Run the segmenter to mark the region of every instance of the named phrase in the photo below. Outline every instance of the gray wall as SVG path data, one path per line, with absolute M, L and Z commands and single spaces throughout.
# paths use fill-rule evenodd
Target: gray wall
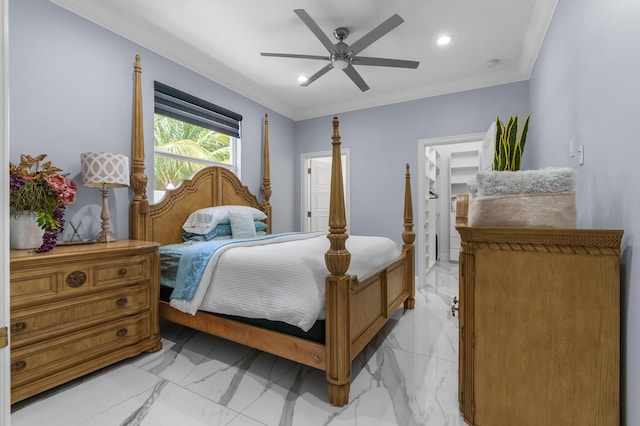
M 486 132 L 496 116 L 505 117 L 512 115 L 526 116 L 528 112 L 528 82 L 520 82 L 481 89 L 339 114 L 342 146 L 351 150 L 351 233 L 355 235 L 377 235 L 390 237 L 400 244 L 403 221 L 404 165 L 409 162 L 412 172 L 412 183 L 414 211 L 414 221 L 418 221 L 417 200 L 418 140 L 423 139 Z M 331 150 L 332 116 L 299 121 L 296 126 L 296 154 Z M 296 180 L 296 206 L 300 205 L 300 181 Z M 295 167 L 296 177 L 301 172 L 297 161 Z
M 219 85 L 45 0 L 11 0 L 9 5 L 10 125 L 10 161 L 17 163 L 21 153 L 35 155 L 46 152 L 50 160 L 81 184 L 80 153 L 88 151 L 106 151 L 130 155 L 133 106 L 133 69 L 135 54 L 141 54 L 146 162 L 147 173 L 152 177 L 153 135 L 153 81 L 157 80 L 195 95 L 243 115 L 242 128 L 242 180 L 255 194 L 259 193 L 261 174 L 262 119 L 266 111 L 270 115 L 270 146 L 272 158 L 271 179 L 274 190 L 271 201 L 274 206 L 273 229 L 277 232 L 291 231 L 294 221 L 293 186 L 294 122 Z M 80 187 L 77 202 L 67 208 L 66 218 L 78 223 L 82 217 L 84 229 L 94 217 L 93 228 L 99 228 L 101 204 L 100 190 Z M 119 239 L 128 238 L 128 208 L 130 189 L 111 189 L 109 201 L 111 219 Z
M 640 418 L 640 340 L 636 327 L 640 322 L 640 262 L 633 260 L 633 252 L 639 248 L 634 236 L 640 232 L 637 167 L 640 156 L 637 123 L 640 113 L 640 5 L 637 0 L 560 0 L 530 80 L 530 101 L 532 118 L 527 145 L 527 166 L 542 167 L 551 165 L 570 166 L 577 170 L 577 193 L 578 227 L 589 228 L 624 229 L 621 263 L 622 389 L 622 424 L 637 425 Z M 578 167 L 576 157 L 568 158 L 568 140 L 575 137 L 576 144 L 585 146 L 585 164 Z

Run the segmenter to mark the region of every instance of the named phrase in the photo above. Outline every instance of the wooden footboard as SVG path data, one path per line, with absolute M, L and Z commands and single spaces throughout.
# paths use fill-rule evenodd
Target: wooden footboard
M 384 269 L 361 280 L 353 276 L 327 277 L 327 288 L 332 285 L 332 291 L 327 291 L 325 304 L 326 316 L 326 342 L 327 364 L 326 369 L 330 402 L 335 405 L 346 405 L 349 401 L 350 375 L 351 362 L 377 334 L 391 316 L 403 303 L 408 310 L 414 307 L 413 277 L 407 281 L 407 271 L 412 270 L 413 260 L 413 251 L 403 252 L 402 257 Z
M 161 318 L 316 368 L 326 371 L 330 403 L 337 405 L 347 404 L 349 400 L 351 362 L 375 336 L 395 310 L 403 304 L 405 309 L 413 309 L 415 300 L 414 239 L 409 167 L 406 166 L 405 183 L 403 247 L 400 258 L 381 270 L 367 277 L 347 276 L 351 256 L 346 247 L 346 222 L 340 149 L 339 120 L 333 117 L 332 167 L 329 232 L 330 249 L 324 254 L 329 275 L 326 280 L 325 309 L 325 344 L 318 343 L 200 311 L 193 315 L 174 309 L 166 302 L 160 302 L 159 314 Z M 263 196 L 261 201 L 249 191 L 230 170 L 218 167 L 205 168 L 175 189 L 167 192 L 159 204 L 149 204 L 146 195 L 147 176 L 144 171 L 144 140 L 142 130 L 142 111 L 139 55 L 137 56 L 135 70 L 135 107 L 132 149 L 132 185 L 135 195 L 130 207 L 130 238 L 155 241 L 165 244 L 181 242 L 179 227 L 191 212 L 199 208 L 220 205 L 240 204 L 262 209 L 268 216 L 269 226 L 271 218 L 268 142 L 268 120 L 265 114 L 263 153 Z

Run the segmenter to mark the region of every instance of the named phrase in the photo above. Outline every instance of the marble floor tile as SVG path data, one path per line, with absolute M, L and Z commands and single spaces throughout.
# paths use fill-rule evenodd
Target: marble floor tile
M 11 420 L 13 426 L 45 424 L 49 426 L 98 425 L 215 425 L 244 426 L 349 425 L 414 426 L 423 425 L 452 426 L 465 425 L 458 410 L 457 393 L 458 319 L 451 315 L 451 305 L 458 288 L 458 263 L 439 262 L 427 276 L 425 282 L 416 284 L 416 307 L 412 310 L 398 309 L 376 337 L 352 363 L 350 403 L 342 408 L 329 405 L 324 372 L 171 323 L 161 323 L 163 350 L 132 358 L 13 405 Z
M 63 386 L 64 390 L 40 399 L 13 411 L 11 418 L 11 425 L 38 425 L 57 426 L 80 425 L 87 426 L 130 425 L 176 425 L 175 420 L 179 419 L 179 425 L 196 425 L 227 424 L 239 414 L 176 385 L 166 380 L 127 363 L 105 369 L 98 374 L 91 375 L 71 386 Z

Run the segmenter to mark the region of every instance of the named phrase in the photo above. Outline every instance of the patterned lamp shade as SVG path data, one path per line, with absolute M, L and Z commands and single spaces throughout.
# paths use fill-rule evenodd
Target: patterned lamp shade
M 84 186 L 93 187 L 103 187 L 104 184 L 108 187 L 124 187 L 129 185 L 129 161 L 128 157 L 124 155 L 101 152 L 88 152 L 81 154 L 81 166 Z

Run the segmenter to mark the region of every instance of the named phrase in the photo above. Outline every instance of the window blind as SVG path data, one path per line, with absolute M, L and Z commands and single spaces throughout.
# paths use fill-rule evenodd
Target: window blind
M 162 83 L 154 81 L 154 95 L 155 113 L 213 130 L 236 138 L 240 138 L 240 123 L 242 119 L 242 115 L 236 113 L 186 93 L 173 88 Z

